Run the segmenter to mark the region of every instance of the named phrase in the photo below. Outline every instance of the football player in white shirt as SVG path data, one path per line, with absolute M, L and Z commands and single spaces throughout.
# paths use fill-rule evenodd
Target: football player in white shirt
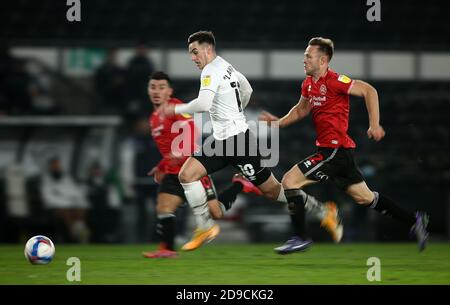
M 264 196 L 270 199 L 283 202 L 287 202 L 283 187 L 268 168 L 262 166 L 256 139 L 249 130 L 243 110 L 248 103 L 253 90 L 248 81 L 241 73 L 235 70 L 231 64 L 216 54 L 215 47 L 215 39 L 212 32 L 200 31 L 188 36 L 189 51 L 192 60 L 201 71 L 201 86 L 198 98 L 186 104 L 167 104 L 159 108 L 160 112 L 167 116 L 183 113 L 192 113 L 209 111 L 213 127 L 214 142 L 212 147 L 221 148 L 219 152 L 213 155 L 204 154 L 206 150 L 189 158 L 184 164 L 179 174 L 179 180 L 184 189 L 186 198 L 190 205 L 196 218 L 197 228 L 192 240 L 183 246 L 182 250 L 193 250 L 216 237 L 219 233 L 220 229 L 211 217 L 208 208 L 205 191 L 200 181 L 201 177 L 215 172 L 231 165 L 240 170 L 243 175 L 261 190 Z M 294 190 L 303 197 L 307 208 L 315 213 L 322 223 L 332 235 L 335 241 L 340 241 L 342 234 L 342 226 L 338 219 L 335 204 L 324 205 L 302 191 Z M 304 230 L 304 212 L 305 206 L 290 206 L 290 212 L 295 231 Z

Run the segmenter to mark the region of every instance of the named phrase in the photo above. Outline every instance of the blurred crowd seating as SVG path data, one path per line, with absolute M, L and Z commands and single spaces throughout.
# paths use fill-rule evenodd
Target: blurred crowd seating
M 365 1 L 353 0 L 343 2 L 322 0 L 310 1 L 285 0 L 273 2 L 255 0 L 218 2 L 210 1 L 199 1 L 194 4 L 184 1 L 168 0 L 164 1 L 160 0 L 109 1 L 105 0 L 82 1 L 82 22 L 78 23 L 62 22 L 68 8 L 65 1 L 44 0 L 40 1 L 18 0 L 8 4 L 8 9 L 0 11 L 0 37 L 23 42 L 43 42 L 54 46 L 78 43 L 95 45 L 107 43 L 145 41 L 152 44 L 172 44 L 184 46 L 187 34 L 202 29 L 214 29 L 221 45 L 259 46 L 280 47 L 284 45 L 300 47 L 313 35 L 318 34 L 333 37 L 339 37 L 339 48 L 350 47 L 361 49 L 370 48 L 417 49 L 421 48 L 448 49 L 450 42 L 446 38 L 450 30 L 450 23 L 446 22 L 449 3 L 443 0 L 430 0 L 425 3 L 406 1 L 382 1 L 381 12 L 382 22 L 373 23 L 366 21 L 366 14 L 369 7 Z M 42 16 L 61 16 L 58 18 L 46 18 Z M 182 22 L 186 18 L 194 22 Z

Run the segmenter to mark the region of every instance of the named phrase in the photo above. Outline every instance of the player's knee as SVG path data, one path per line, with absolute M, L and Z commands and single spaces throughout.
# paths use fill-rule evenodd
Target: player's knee
M 277 188 L 275 185 L 274 187 L 269 189 L 261 190 L 264 196 L 269 199 L 272 200 L 276 200 L 278 197 L 279 192 L 280 188 Z
M 223 218 L 223 213 L 219 210 L 210 210 L 210 214 L 212 218 L 212 219 L 217 220 L 218 220 L 222 218 Z
M 180 183 L 190 183 L 196 181 L 200 179 L 201 178 L 196 176 L 194 172 L 182 169 L 179 173 L 178 176 Z
M 158 202 L 156 206 L 156 211 L 157 215 L 167 214 L 171 214 L 175 213 L 177 206 L 175 205 L 168 204 L 166 203 Z
M 300 186 L 297 180 L 294 176 L 288 173 L 286 173 L 283 177 L 281 183 L 284 189 L 290 189 L 299 188 Z
M 374 197 L 373 193 L 368 193 L 366 194 L 358 194 L 352 195 L 353 198 L 355 202 L 361 205 L 368 205 L 372 203 L 374 199 Z
M 272 176 L 271 176 L 263 183 L 259 185 L 258 186 L 259 190 L 263 193 L 264 197 L 269 198 L 267 199 L 275 200 L 277 199 L 281 189 L 281 184 Z

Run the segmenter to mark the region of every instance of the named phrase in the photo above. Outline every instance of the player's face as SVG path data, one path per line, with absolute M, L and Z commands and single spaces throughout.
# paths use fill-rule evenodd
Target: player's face
M 308 46 L 304 54 L 304 58 L 303 60 L 304 64 L 304 68 L 305 74 L 310 76 L 315 74 L 319 72 L 320 68 L 325 62 L 325 60 L 326 56 L 320 51 L 318 50 L 319 46 Z
M 197 67 L 201 70 L 208 64 L 208 52 L 210 52 L 211 46 L 205 43 L 201 44 L 200 44 L 196 41 L 190 44 L 189 45 L 189 52 L 191 55 L 191 60 L 195 63 Z
M 164 80 L 158 80 L 152 79 L 149 81 L 148 88 L 148 94 L 154 106 L 158 107 L 158 106 L 163 104 L 169 100 L 173 92 L 173 91 L 169 84 L 167 80 L 163 79 Z

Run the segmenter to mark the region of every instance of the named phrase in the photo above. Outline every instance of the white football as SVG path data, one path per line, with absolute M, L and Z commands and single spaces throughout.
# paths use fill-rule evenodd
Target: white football
M 25 246 L 24 253 L 28 261 L 32 264 L 41 264 L 39 265 L 47 264 L 51 262 L 55 254 L 55 247 L 52 241 L 48 237 L 40 235 L 36 235 L 38 236 L 31 237 L 27 242 Z

